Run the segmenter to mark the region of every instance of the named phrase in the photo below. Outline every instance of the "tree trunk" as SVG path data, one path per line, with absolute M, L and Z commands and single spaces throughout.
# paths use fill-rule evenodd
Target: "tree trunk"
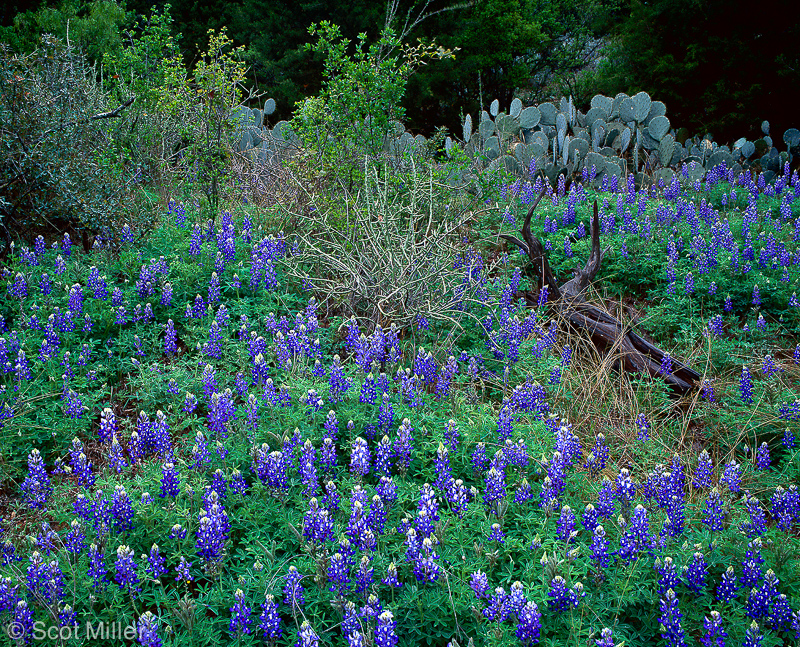
M 595 345 L 602 354 L 616 348 L 625 371 L 646 373 L 652 376 L 660 375 L 673 390 L 682 396 L 697 387 L 701 376 L 696 371 L 672 357 L 672 371 L 665 375 L 660 371 L 665 352 L 647 341 L 617 319 L 598 307 L 585 300 L 585 291 L 599 270 L 604 255 L 609 249 L 600 249 L 598 205 L 596 200 L 591 225 L 591 252 L 584 268 L 576 267 L 573 278 L 559 286 L 551 269 L 541 242 L 531 232 L 530 225 L 533 213 L 544 195 L 544 190 L 530 208 L 521 231 L 523 241 L 513 235 L 501 234 L 503 238 L 522 249 L 528 255 L 531 269 L 538 280 L 540 289 L 546 285 L 548 289 L 548 301 L 552 302 L 561 318 L 569 323 L 571 328 L 587 332 Z M 532 295 L 526 293 L 526 303 L 535 307 L 539 300 Z

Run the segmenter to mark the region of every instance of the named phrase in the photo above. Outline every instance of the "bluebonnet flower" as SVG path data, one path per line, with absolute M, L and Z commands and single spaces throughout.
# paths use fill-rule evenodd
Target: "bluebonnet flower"
M 397 500 L 397 485 L 390 476 L 382 476 L 375 489 L 377 494 L 380 496 L 383 501 L 392 502 Z
M 763 577 L 763 574 L 760 565 L 764 563 L 765 559 L 761 556 L 760 549 L 761 545 L 758 539 L 759 543 L 753 542 L 750 549 L 747 550 L 745 559 L 742 563 L 743 570 L 740 579 L 741 587 L 753 587 L 759 584 Z
M 625 468 L 622 468 L 617 477 L 615 484 L 616 485 L 615 496 L 621 503 L 627 511 L 629 505 L 633 502 L 636 490 L 636 487 L 631 478 L 629 470 Z
M 195 443 L 192 449 L 192 461 L 189 468 L 198 470 L 203 469 L 211 463 L 207 440 L 201 431 L 197 431 L 195 438 Z
M 704 379 L 702 385 L 702 397 L 709 402 L 715 402 L 715 398 L 713 386 L 710 379 Z
M 410 465 L 413 446 L 413 438 L 412 434 L 414 430 L 408 418 L 404 418 L 397 432 L 393 445 L 393 449 L 396 460 L 396 465 L 402 474 L 405 474 Z
M 630 560 L 635 559 L 640 550 L 647 546 L 650 540 L 649 527 L 649 521 L 647 511 L 642 505 L 637 505 L 633 512 L 630 522 L 625 530 L 624 534 L 620 538 L 620 548 L 617 552 L 618 556 L 624 560 Z
M 47 273 L 43 273 L 40 279 L 39 285 L 42 296 L 47 296 L 51 294 L 52 290 L 52 281 Z
M 178 475 L 173 463 L 165 463 L 162 468 L 162 475 L 160 491 L 160 498 L 171 497 L 177 497 L 180 492 L 180 485 Z
M 387 568 L 387 576 L 381 580 L 382 583 L 392 588 L 398 588 L 402 587 L 402 583 L 399 581 L 397 568 L 394 562 L 391 562 Z
M 248 486 L 242 474 L 238 469 L 234 468 L 231 475 L 229 483 L 231 491 L 239 495 L 244 496 L 246 495 Z
M 28 474 L 21 485 L 21 489 L 24 494 L 27 505 L 33 509 L 43 509 L 52 491 L 52 487 L 48 476 L 40 453 L 38 449 L 33 449 L 28 456 Z
M 598 574 L 600 573 L 611 564 L 611 557 L 608 551 L 609 541 L 606 537 L 606 533 L 602 525 L 598 524 L 594 530 L 592 543 L 590 548 L 591 552 L 591 560 L 597 570 Z
M 117 431 L 116 416 L 110 408 L 106 407 L 101 411 L 100 424 L 98 435 L 100 443 L 104 443 L 110 441 Z
M 491 468 L 486 474 L 486 479 L 483 497 L 485 503 L 489 505 L 505 497 L 506 493 L 505 472 L 501 469 Z
M 704 632 L 701 638 L 701 644 L 705 647 L 725 647 L 725 639 L 728 635 L 723 626 L 721 614 L 717 611 L 710 611 L 710 617 L 706 616 L 704 619 Z
M 288 605 L 294 610 L 305 605 L 305 589 L 300 583 L 303 578 L 295 566 L 290 566 L 287 573 L 283 590 L 284 598 L 284 604 Z
M 77 614 L 71 605 L 62 605 L 59 602 L 59 611 L 58 615 L 59 621 L 59 626 L 62 627 L 72 626 L 76 624 L 77 618 Z
M 484 471 L 489 461 L 487 456 L 485 443 L 479 442 L 473 451 L 471 461 L 476 474 Z
M 599 515 L 593 504 L 587 504 L 581 517 L 583 526 L 586 531 L 593 534 L 599 523 Z
M 362 403 L 374 405 L 377 397 L 374 377 L 372 373 L 369 373 L 366 377 L 362 385 L 359 401 Z
M 337 463 L 336 446 L 331 438 L 326 436 L 323 440 L 320 450 L 320 463 L 322 466 L 324 472 L 330 472 L 336 467 Z M 375 469 L 379 472 L 379 460 L 378 449 L 376 449 L 376 464 Z
M 374 633 L 374 641 L 376 647 L 393 647 L 398 644 L 399 638 L 396 633 L 396 622 L 393 615 L 390 611 L 386 610 L 378 615 Z
M 672 373 L 673 368 L 673 364 L 672 359 L 669 353 L 664 353 L 661 362 L 660 373 L 664 375 L 668 375 Z
M 561 510 L 557 526 L 557 537 L 563 542 L 568 544 L 574 542 L 574 534 L 576 523 L 576 518 L 572 510 L 568 505 L 564 505 Z
M 375 583 L 374 576 L 374 568 L 372 565 L 372 557 L 368 555 L 362 555 L 356 574 L 356 593 L 366 596 L 370 587 Z
M 394 410 L 388 393 L 383 392 L 381 404 L 379 408 L 378 419 L 379 426 L 384 432 L 388 432 L 391 427 L 392 427 L 394 419 Z
M 376 538 L 374 533 L 369 526 L 367 514 L 365 512 L 363 503 L 356 498 L 356 491 L 354 491 L 353 499 L 351 501 L 351 515 L 345 532 L 352 542 L 362 550 L 370 549 L 374 549 L 376 544 Z
M 685 278 L 685 294 L 692 294 L 695 290 L 695 284 L 693 275 L 690 271 Z
M 780 369 L 776 365 L 771 355 L 768 354 L 764 356 L 762 364 L 762 372 L 764 377 L 768 379 L 780 371 Z
M 605 437 L 602 433 L 598 433 L 596 437 L 595 444 L 590 453 L 586 462 L 586 466 L 590 471 L 594 477 L 605 468 L 609 455 L 609 449 L 605 442 Z
M 696 595 L 702 595 L 704 589 L 706 585 L 706 579 L 708 567 L 703 554 L 695 551 L 692 562 L 683 567 L 687 585 Z
M 372 497 L 370 505 L 370 511 L 367 520 L 368 524 L 372 531 L 382 535 L 384 533 L 386 521 L 386 510 L 381 497 L 377 494 Z
M 244 634 L 250 635 L 251 631 L 250 627 L 251 621 L 251 608 L 246 606 L 244 593 L 241 589 L 237 589 L 234 594 L 235 599 L 234 604 L 230 609 L 231 617 L 228 628 L 229 631 L 234 638 Z
M 719 531 L 723 529 L 724 512 L 722 499 L 717 488 L 714 488 L 704 502 L 702 521 L 712 532 Z
M 111 514 L 114 520 L 114 528 L 120 531 L 127 531 L 133 529 L 133 520 L 134 512 L 131 499 L 122 485 L 117 485 L 114 492 L 113 501 L 111 508 Z
M 486 598 L 489 587 L 488 578 L 486 574 L 479 570 L 471 574 L 469 586 L 478 598 Z
M 704 449 L 700 454 L 692 483 L 693 487 L 697 489 L 708 489 L 711 485 L 711 479 L 713 467 L 711 461 L 708 451 Z
M 133 559 L 133 550 L 128 546 L 124 545 L 120 545 L 117 550 L 117 559 L 115 562 L 115 580 L 121 589 L 127 589 L 133 598 L 140 589 L 138 585 L 140 581 L 136 572 L 137 566 Z
M 198 400 L 194 394 L 187 392 L 184 401 L 182 408 L 183 411 L 190 414 L 194 412 L 198 404 Z
M 610 519 L 613 515 L 615 511 L 615 506 L 616 494 L 614 486 L 608 478 L 604 476 L 603 485 L 598 494 L 597 510 L 600 516 Z
M 765 471 L 770 469 L 771 461 L 769 447 L 766 442 L 762 442 L 756 453 L 756 469 L 760 471 Z
M 658 581 L 658 593 L 664 595 L 668 590 L 677 588 L 680 581 L 676 564 L 672 558 L 668 556 L 662 560 L 656 559 L 654 567 L 660 574 Z
M 70 530 L 67 534 L 64 540 L 64 545 L 67 551 L 74 554 L 80 554 L 87 548 L 85 539 L 85 535 L 81 523 L 76 519 L 71 522 Z
M 787 491 L 779 485 L 771 500 L 771 513 L 776 522 L 778 529 L 786 532 L 790 531 L 800 513 L 800 495 L 796 485 L 791 485 Z
M 350 470 L 353 474 L 362 475 L 369 474 L 371 458 L 367 442 L 364 438 L 359 437 L 354 440 L 351 453 Z
M 224 548 L 230 529 L 230 525 L 227 513 L 221 505 L 217 493 L 211 490 L 207 498 L 206 507 L 199 512 L 199 527 L 196 533 L 197 537 L 196 546 L 198 554 L 206 563 L 208 569 L 221 561 Z
M 174 323 L 172 319 L 169 319 L 165 327 L 164 350 L 165 354 L 169 355 L 177 353 L 177 335 L 174 327 Z
M 161 647 L 162 643 L 158 633 L 158 618 L 152 612 L 148 611 L 141 615 L 137 624 L 137 630 L 138 642 L 144 647 Z
M 481 611 L 483 616 L 490 621 L 501 622 L 505 620 L 508 616 L 510 611 L 508 607 L 508 595 L 503 587 L 496 587 L 493 593 L 489 599 L 489 606 Z
M 501 528 L 500 523 L 493 523 L 491 526 L 490 533 L 486 541 L 496 541 L 500 543 L 505 543 L 505 534 Z
M 741 475 L 741 466 L 735 461 L 731 461 L 725 465 L 723 475 L 721 482 L 726 484 L 731 492 L 737 493 L 741 491 L 740 485 Z
M 769 570 L 765 574 L 761 585 L 752 588 L 745 604 L 745 612 L 748 616 L 757 620 L 762 620 L 767 616 L 774 597 L 778 595 L 778 579 L 773 571 Z
M 743 402 L 748 405 L 752 404 L 753 400 L 753 387 L 750 372 L 746 365 L 742 367 L 740 379 L 740 395 Z
M 658 620 L 661 624 L 661 636 L 666 642 L 668 647 L 685 647 L 686 643 L 685 638 L 685 633 L 681 625 L 682 615 L 680 611 L 677 597 L 673 589 L 668 589 L 665 594 L 665 597 L 661 599 L 660 606 L 661 615 Z
M 539 643 L 541 627 L 541 613 L 534 602 L 528 601 L 519 614 L 517 620 L 517 626 L 515 630 L 515 634 L 520 641 L 523 647 L 528 647 Z
M 744 642 L 742 643 L 742 647 L 760 647 L 763 641 L 764 637 L 760 630 L 757 622 L 754 620 L 747 629 Z
M 267 594 L 264 603 L 261 604 L 262 612 L 259 619 L 259 630 L 261 631 L 263 640 L 274 643 L 283 633 L 280 616 L 277 603 L 273 595 Z
M 307 620 L 304 619 L 298 632 L 298 640 L 295 644 L 296 647 L 319 647 L 319 637 Z
M 333 481 L 329 480 L 324 483 L 324 492 L 321 501 L 323 505 L 329 512 L 329 514 L 334 515 L 340 508 L 340 496 Z
M 548 596 L 548 604 L 550 608 L 560 613 L 570 609 L 577 608 L 580 598 L 584 596 L 583 585 L 579 582 L 574 585 L 572 589 L 568 589 L 565 580 L 559 574 L 551 581 Z
M 773 596 L 771 609 L 767 617 L 766 625 L 778 631 L 788 631 L 793 620 L 794 612 L 791 607 L 785 594 L 778 594 Z
M 187 583 L 193 581 L 193 577 L 190 570 L 192 565 L 191 562 L 188 562 L 185 557 L 181 556 L 179 559 L 179 563 L 176 567 L 176 581 L 178 582 L 182 581 Z
M 350 569 L 350 565 L 347 558 L 340 552 L 336 552 L 330 557 L 327 575 L 330 582 L 330 590 L 340 596 L 344 596 L 349 591 L 351 582 L 349 573 Z
M 102 548 L 93 543 L 89 546 L 88 557 L 88 562 L 87 573 L 92 579 L 92 585 L 94 589 L 99 590 L 104 589 L 108 581 L 106 568 Z
M 167 571 L 164 565 L 166 560 L 161 554 L 159 546 L 157 544 L 153 544 L 148 555 L 142 555 L 142 559 L 146 562 L 146 570 L 154 580 L 159 580 Z
M 352 378 L 346 378 L 342 370 L 339 356 L 338 354 L 333 357 L 332 367 L 329 370 L 329 386 L 330 384 L 329 399 L 332 402 L 342 402 L 344 393 L 352 386 Z
M 533 495 L 532 489 L 526 478 L 525 477 L 517 488 L 515 492 L 514 501 L 515 503 L 522 504 L 532 499 Z
M 611 629 L 606 627 L 601 630 L 601 638 L 595 641 L 597 647 L 615 647 L 614 644 L 613 633 Z
M 718 601 L 725 603 L 729 602 L 737 597 L 739 588 L 733 567 L 729 566 L 726 571 L 722 576 L 719 584 L 717 588 L 716 596 Z
M 17 644 L 30 644 L 34 631 L 33 613 L 24 599 L 15 599 L 13 609 L 13 619 L 8 628 L 13 627 L 18 636 Z M 8 611 L 12 610 L 10 604 Z

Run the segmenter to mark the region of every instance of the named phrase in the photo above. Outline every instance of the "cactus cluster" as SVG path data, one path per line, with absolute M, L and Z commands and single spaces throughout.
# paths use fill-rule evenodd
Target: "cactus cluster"
M 235 147 L 237 151 L 249 155 L 253 161 L 267 162 L 275 156 L 285 151 L 297 138 L 286 121 L 281 121 L 269 128 L 266 118 L 275 112 L 276 107 L 274 99 L 269 98 L 265 103 L 263 109 L 252 109 L 245 106 L 239 106 L 231 116 L 236 125 L 234 133 L 236 143 Z
M 524 174 L 533 159 L 552 183 L 561 174 L 569 175 L 594 166 L 598 183 L 606 176 L 634 173 L 638 185 L 651 181 L 669 183 L 679 166 L 686 166 L 688 173 L 682 176 L 688 183 L 699 180 L 721 163 L 736 171 L 757 165 L 770 183 L 782 166 L 800 153 L 800 131 L 792 127 L 782 135 L 786 150 L 778 150 L 769 135 L 769 123 L 762 123 L 763 138 L 753 142 L 741 138 L 732 147 L 717 144 L 710 136 L 690 138 L 687 129 L 674 130 L 667 116 L 665 103 L 652 100 L 645 91 L 631 96 L 620 94 L 613 98 L 600 95 L 593 96 L 587 113 L 576 110 L 571 97 L 524 108 L 519 99 L 514 99 L 507 114 L 499 111 L 498 101 L 493 101 L 488 112 L 484 111 L 476 129 L 469 114 L 465 120 L 461 139 L 467 153 L 488 168 L 504 168 L 511 173 Z M 448 138 L 445 148 L 450 154 L 454 142 Z
M 716 166 L 723 163 L 735 172 L 756 166 L 763 172 L 768 183 L 773 180 L 784 164 L 800 154 L 800 130 L 791 127 L 783 135 L 784 151 L 773 144 L 768 121 L 761 124 L 763 137 L 754 141 L 739 138 L 732 147 L 717 144 L 710 136 L 691 138 L 685 128 L 675 129 L 666 115 L 666 104 L 654 100 L 644 91 L 631 96 L 621 93 L 613 98 L 600 95 L 593 96 L 588 112 L 576 109 L 572 97 L 525 107 L 519 97 L 513 100 L 506 113 L 495 98 L 477 121 L 470 114 L 465 117 L 459 142 L 478 169 L 499 170 L 521 176 L 527 173 L 532 162 L 554 183 L 560 173 L 568 176 L 594 167 L 598 184 L 607 176 L 621 176 L 633 173 L 639 186 L 648 182 L 669 183 L 679 167 L 686 167 L 681 179 L 692 183 L 701 179 Z M 275 111 L 275 101 L 269 98 L 262 110 L 240 107 L 233 116 L 237 123 L 237 149 L 261 162 L 283 154 L 298 140 L 288 122 L 282 121 L 268 129 L 264 118 Z M 383 150 L 402 165 L 406 153 L 414 154 L 427 147 L 426 137 L 408 132 L 400 122 L 394 122 L 394 130 L 385 137 Z M 445 139 L 445 153 L 450 156 L 456 143 L 452 137 Z

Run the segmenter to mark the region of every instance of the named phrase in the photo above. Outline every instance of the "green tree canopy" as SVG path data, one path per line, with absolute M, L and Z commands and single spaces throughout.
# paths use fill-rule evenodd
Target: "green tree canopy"
M 29 53 L 38 48 L 41 34 L 49 33 L 66 42 L 68 35 L 70 43 L 82 51 L 92 63 L 101 61 L 105 53 L 115 53 L 119 51 L 122 43 L 120 30 L 126 21 L 126 14 L 123 6 L 112 0 L 63 0 L 59 3 L 42 3 L 38 9 L 15 14 L 10 26 L 0 27 L 0 40 L 9 43 L 14 50 L 21 53 Z

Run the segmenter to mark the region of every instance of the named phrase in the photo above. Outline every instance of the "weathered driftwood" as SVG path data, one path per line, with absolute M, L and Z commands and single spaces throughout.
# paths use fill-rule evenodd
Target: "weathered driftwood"
M 587 332 L 600 352 L 615 348 L 626 371 L 661 375 L 665 382 L 682 395 L 696 387 L 701 377 L 698 373 L 678 360 L 672 358 L 672 372 L 667 375 L 661 374 L 661 365 L 665 352 L 647 341 L 617 319 L 598 307 L 586 301 L 584 293 L 599 270 L 604 256 L 608 249 L 601 250 L 599 238 L 599 221 L 597 200 L 594 204 L 594 212 L 591 224 L 591 252 L 584 268 L 576 267 L 573 278 L 559 286 L 546 257 L 545 251 L 539 239 L 532 235 L 530 224 L 534 212 L 543 196 L 543 191 L 530 208 L 522 228 L 522 240 L 512 235 L 500 234 L 503 238 L 522 249 L 530 259 L 530 269 L 538 276 L 539 287 L 548 286 L 548 298 L 558 310 L 559 315 L 573 327 Z M 536 306 L 539 299 L 528 292 L 526 299 L 528 305 Z

